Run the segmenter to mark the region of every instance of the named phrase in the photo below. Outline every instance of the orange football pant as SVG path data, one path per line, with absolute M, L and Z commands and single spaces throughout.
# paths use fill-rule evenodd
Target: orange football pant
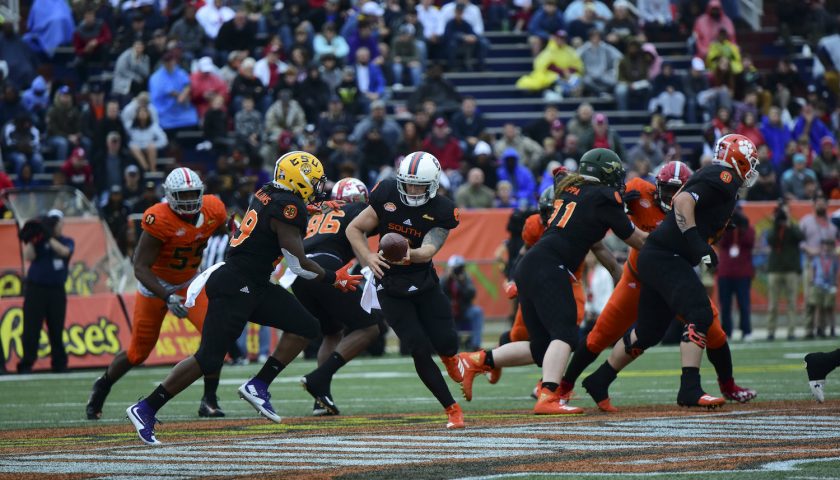
M 615 344 L 635 322 L 637 318 L 640 293 L 640 283 L 630 269 L 625 266 L 621 279 L 614 290 L 608 302 L 598 318 L 592 331 L 588 334 L 586 342 L 587 348 L 594 353 L 600 353 Z M 707 333 L 707 349 L 720 349 L 727 341 L 727 337 L 722 328 L 719 317 L 719 313 L 713 301 L 709 299 L 713 313 L 713 321 Z
M 165 301 L 157 297 L 149 298 L 137 292 L 135 296 L 135 300 L 132 335 L 130 345 L 127 351 L 127 356 L 130 363 L 135 366 L 145 362 L 157 342 L 162 325 L 168 311 Z M 196 299 L 195 306 L 188 310 L 188 321 L 201 333 L 208 306 L 208 300 L 203 289 Z M 186 287 L 175 293 L 186 297 Z

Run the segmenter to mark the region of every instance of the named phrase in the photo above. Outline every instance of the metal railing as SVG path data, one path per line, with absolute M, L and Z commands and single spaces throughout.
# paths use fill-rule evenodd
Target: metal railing
M 763 0 L 739 0 L 739 9 L 741 18 L 750 25 L 753 30 L 757 31 L 761 29 L 761 20 L 763 13 Z

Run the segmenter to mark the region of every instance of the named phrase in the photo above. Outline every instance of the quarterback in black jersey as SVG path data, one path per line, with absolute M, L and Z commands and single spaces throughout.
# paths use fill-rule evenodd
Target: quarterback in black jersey
M 514 274 L 524 321 L 530 340 L 507 343 L 489 352 L 481 351 L 469 354 L 461 354 L 461 361 L 465 371 L 481 364 L 487 370 L 508 366 L 536 364 L 542 367 L 543 379 L 534 409 L 534 414 L 582 414 L 582 409 L 567 405 L 568 397 L 560 394 L 558 387 L 568 359 L 578 340 L 577 307 L 570 279 L 592 247 L 603 238 L 609 229 L 631 247 L 640 248 L 647 235 L 632 225 L 624 211 L 622 196 L 624 185 L 624 170 L 618 156 L 611 150 L 598 148 L 586 152 L 581 159 L 579 172 L 565 177 L 557 186 L 554 197 L 552 214 L 548 219 L 545 234 L 519 259 Z
M 154 434 L 155 414 L 168 401 L 202 376 L 220 371 L 228 346 L 241 333 L 247 321 L 283 330 L 282 335 L 275 350 L 257 375 L 239 388 L 239 394 L 262 415 L 275 422 L 281 421 L 270 402 L 269 385 L 318 333 L 318 321 L 289 292 L 269 281 L 274 262 L 283 254 L 289 267 L 300 277 L 317 280 L 344 291 L 354 290 L 362 277 L 348 274 L 349 265 L 335 270 L 326 270 L 304 255 L 303 237 L 307 228 L 306 205 L 322 193 L 326 180 L 321 162 L 314 155 L 296 151 L 285 154 L 276 161 L 273 181 L 260 189 L 252 198 L 247 212 L 231 240 L 225 263 L 216 265 L 199 277 L 204 281 L 209 304 L 199 347 L 195 354 L 176 365 L 164 381 L 147 397 L 127 409 L 127 415 L 143 441 L 148 444 L 159 444 Z
M 339 415 L 339 410 L 332 398 L 330 388 L 332 379 L 336 371 L 367 348 L 370 343 L 379 336 L 379 316 L 366 312 L 361 305 L 362 293 L 360 289 L 347 293 L 342 293 L 319 281 L 302 279 L 298 277 L 291 286 L 293 293 L 309 312 L 316 316 L 320 322 L 323 340 L 318 352 L 318 368 L 300 379 L 304 387 L 315 399 L 314 415 Z M 345 203 L 338 209 L 314 215 L 310 218 L 304 243 L 306 255 L 327 270 L 340 268 L 355 258 L 351 245 L 345 234 L 346 228 L 368 205 L 368 189 L 359 179 L 345 178 L 335 184 L 332 191 L 332 200 Z
M 707 395 L 701 388 L 699 370 L 702 354 L 706 344 L 706 334 L 713 321 L 713 312 L 707 293 L 693 268 L 702 262 L 714 268 L 717 264 L 717 256 L 711 245 L 717 241 L 726 229 L 736 205 L 740 187 L 751 187 L 757 178 L 758 157 L 754 144 L 743 135 L 731 134 L 718 139 L 713 164 L 698 170 L 673 199 L 673 207 L 664 220 L 651 234 L 638 256 L 638 277 L 641 283 L 637 325 L 624 339 L 624 346 L 615 348 L 612 355 L 635 358 L 660 341 L 673 317 L 677 315 L 685 324 L 681 345 L 682 367 L 681 385 L 677 398 L 678 405 L 714 408 L 724 403 L 725 399 Z
M 441 167 L 437 159 L 427 152 L 415 152 L 406 156 L 401 162 L 395 179 L 384 180 L 372 189 L 369 207 L 358 216 L 347 228 L 347 236 L 360 263 L 372 269 L 377 279 L 377 297 L 384 315 L 399 338 L 412 354 L 417 374 L 446 410 L 448 417 L 447 428 L 464 428 L 463 413 L 453 398 L 440 371 L 431 356 L 433 351 L 441 357 L 450 376 L 458 383 L 462 380 L 457 360 L 458 339 L 448 299 L 443 292 L 432 264 L 432 258 L 442 247 L 449 233 L 459 222 L 459 214 L 452 201 L 437 194 Z M 381 254 L 369 250 L 366 233 L 384 234 L 396 232 L 408 239 L 410 247 L 406 258 L 402 262 L 388 263 Z

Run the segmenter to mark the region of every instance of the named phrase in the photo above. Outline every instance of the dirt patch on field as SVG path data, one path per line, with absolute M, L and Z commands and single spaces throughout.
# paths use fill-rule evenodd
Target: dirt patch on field
M 525 411 L 467 413 L 468 429 L 455 432 L 444 430 L 445 417 L 441 414 L 364 416 L 324 418 L 288 418 L 280 426 L 260 419 L 168 423 L 157 428 L 161 448 L 141 445 L 130 425 L 97 425 L 60 429 L 30 429 L 0 432 L 0 479 L 59 478 L 73 479 L 160 476 L 179 478 L 216 476 L 226 478 L 413 478 L 450 478 L 528 472 L 630 473 L 692 471 L 738 471 L 762 468 L 771 470 L 782 461 L 840 457 L 840 401 L 817 406 L 809 402 L 765 402 L 749 405 L 730 405 L 719 411 L 657 407 L 627 408 L 616 414 L 597 413 L 566 417 L 536 417 Z

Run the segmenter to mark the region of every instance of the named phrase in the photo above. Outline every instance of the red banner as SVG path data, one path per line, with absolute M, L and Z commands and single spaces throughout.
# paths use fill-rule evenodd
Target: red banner
M 93 367 L 103 367 L 109 365 L 115 354 L 128 345 L 130 333 L 124 312 L 117 296 L 112 294 L 96 294 L 86 297 L 72 296 L 68 297 L 66 321 L 63 336 L 65 348 L 68 355 L 68 368 Z M 23 353 L 23 313 L 22 308 L 23 298 L 0 299 L 0 337 L 7 370 L 16 371 L 18 361 Z M 38 345 L 38 359 L 34 366 L 34 370 L 48 370 L 50 366 L 50 346 L 45 328 L 43 326 Z

